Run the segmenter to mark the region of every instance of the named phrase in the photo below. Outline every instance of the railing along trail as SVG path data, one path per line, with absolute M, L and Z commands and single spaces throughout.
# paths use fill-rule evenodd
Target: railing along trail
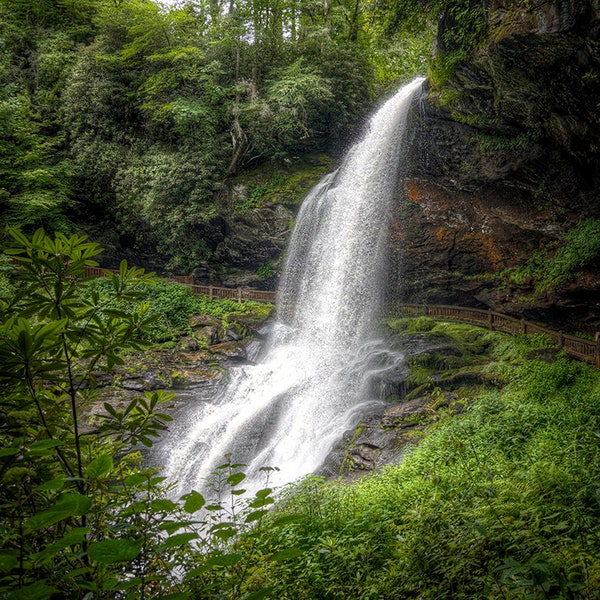
M 399 307 L 401 314 L 408 317 L 417 316 L 430 316 L 430 317 L 482 326 L 494 331 L 499 331 L 515 335 L 522 334 L 544 334 L 550 336 L 555 345 L 565 350 L 565 352 L 574 358 L 593 364 L 600 369 L 600 343 L 547 328 L 526 320 L 513 317 L 490 310 L 441 305 L 420 305 L 406 304 Z
M 240 302 L 247 300 L 275 303 L 276 293 L 272 291 L 258 290 L 250 288 L 228 288 L 213 286 L 195 285 L 192 276 L 169 276 L 169 277 L 160 278 L 186 285 L 191 288 L 194 294 L 199 295 L 205 295 L 211 298 L 225 298 L 234 300 Z M 86 272 L 87 276 L 104 276 L 106 272 L 118 273 L 118 270 L 95 267 L 86 267 Z
M 595 365 L 600 369 L 600 341 L 594 341 L 550 329 L 529 321 L 509 316 L 495 311 L 447 305 L 428 305 L 404 304 L 399 307 L 400 314 L 407 317 L 428 316 L 434 318 L 476 325 L 514 335 L 522 334 L 544 334 L 550 336 L 554 344 L 563 349 L 572 357 Z M 228 288 L 209 285 L 194 285 L 192 276 L 173 276 L 166 279 L 189 286 L 195 295 L 204 295 L 210 298 L 226 298 L 241 302 L 245 300 L 274 303 L 276 299 L 276 292 L 246 288 Z M 106 269 L 95 267 L 86 267 L 87 276 L 104 276 L 106 271 L 118 273 L 118 270 Z

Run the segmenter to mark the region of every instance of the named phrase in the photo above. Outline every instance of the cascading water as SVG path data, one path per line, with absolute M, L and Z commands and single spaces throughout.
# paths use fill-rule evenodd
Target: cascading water
M 179 482 L 179 491 L 203 488 L 205 479 L 228 453 L 234 461 L 247 464 L 248 489 L 262 466 L 278 467 L 279 472 L 272 484 L 283 484 L 318 469 L 335 443 L 356 423 L 366 406 L 375 402 L 371 384 L 374 372 L 392 368 L 389 357 L 382 359 L 377 344 L 370 341 L 379 299 L 379 274 L 383 259 L 389 210 L 399 168 L 403 131 L 411 99 L 423 80 L 418 79 L 404 87 L 373 116 L 366 137 L 351 149 L 339 170 L 325 177 L 308 195 L 302 205 L 292 237 L 278 295 L 278 320 L 274 325 L 265 355 L 260 364 L 236 367 L 231 370 L 229 383 L 216 400 L 202 404 L 192 416 L 186 432 L 169 441 L 166 469 L 166 477 Z

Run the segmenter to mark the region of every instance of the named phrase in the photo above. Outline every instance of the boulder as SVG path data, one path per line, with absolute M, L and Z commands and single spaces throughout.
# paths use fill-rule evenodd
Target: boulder
M 145 371 L 132 376 L 124 376 L 121 380 L 121 386 L 127 390 L 144 392 L 159 389 L 163 389 L 168 386 L 162 378 L 155 372 L 151 371 Z
M 209 326 L 205 326 L 194 331 L 194 337 L 198 342 L 202 346 L 208 346 L 216 344 L 221 341 L 220 334 L 220 327 Z
M 188 318 L 188 323 L 192 330 L 201 329 L 208 327 L 214 327 L 218 329 L 221 324 L 221 320 L 218 318 L 210 315 L 202 314 L 194 315 Z
M 196 351 L 200 348 L 198 341 L 195 337 L 190 336 L 186 336 L 179 339 L 178 344 L 178 349 L 185 351 Z

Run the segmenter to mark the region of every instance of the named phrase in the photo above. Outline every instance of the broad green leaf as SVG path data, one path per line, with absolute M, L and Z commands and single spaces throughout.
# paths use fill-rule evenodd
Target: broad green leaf
M 127 486 L 136 487 L 143 483 L 147 482 L 147 477 L 140 473 L 133 473 L 125 478 L 125 483 Z
M 50 526 L 58 522 L 74 516 L 80 516 L 88 512 L 92 504 L 91 498 L 75 493 L 70 493 L 62 495 L 53 507 L 33 515 L 25 524 L 25 530 L 27 534 Z
M 143 540 L 117 539 L 112 540 L 104 540 L 91 544 L 88 549 L 88 557 L 92 560 L 105 565 L 134 560 L 140 554 Z
M 158 527 L 159 530 L 164 531 L 168 534 L 171 535 L 177 531 L 185 527 L 188 527 L 196 523 L 195 521 L 163 521 Z
M 19 448 L 9 447 L 8 448 L 4 448 L 0 449 L 0 458 L 17 454 L 20 450 Z
M 270 488 L 263 488 L 265 489 L 258 490 L 255 495 L 258 499 L 259 498 L 263 499 L 267 497 L 272 493 L 272 489 Z
M 234 487 L 244 480 L 246 477 L 245 473 L 239 472 L 238 473 L 234 473 L 227 478 L 227 483 L 232 487 Z
M 250 512 L 245 519 L 246 524 L 247 523 L 251 523 L 256 521 L 260 519 L 269 512 L 265 509 L 261 509 Z
M 295 547 L 292 547 L 276 552 L 270 556 L 270 560 L 277 562 L 279 562 L 295 558 L 303 554 L 301 550 Z
M 95 458 L 87 467 L 86 472 L 87 477 L 94 479 L 99 479 L 106 476 L 107 474 L 111 472 L 114 467 L 113 458 L 109 455 L 105 454 Z
M 241 554 L 233 553 L 231 554 L 226 554 L 222 555 L 212 556 L 206 561 L 206 565 L 211 566 L 232 566 L 240 562 L 243 558 Z
M 79 527 L 72 530 L 60 540 L 48 546 L 43 550 L 32 557 L 36 561 L 42 560 L 48 561 L 53 558 L 63 550 L 72 546 L 83 542 L 90 528 Z
M 191 533 L 184 533 L 173 535 L 167 538 L 161 545 L 161 549 L 167 549 L 185 545 L 192 540 L 199 538 L 198 534 L 190 532 Z
M 47 600 L 57 593 L 57 590 L 41 581 L 14 591 L 4 597 L 8 600 Z
M 184 496 L 180 499 L 184 500 L 184 510 L 191 514 L 199 510 L 204 506 L 206 501 L 203 496 L 198 492 L 193 490 Z
M 221 529 L 213 532 L 213 537 L 226 541 L 236 536 L 236 531 L 233 527 L 225 529 Z
M 149 506 L 156 511 L 161 511 L 169 512 L 173 511 L 177 509 L 177 505 L 173 501 L 166 499 L 157 499 L 151 501 Z
M 36 491 L 46 491 L 50 490 L 57 491 L 64 487 L 66 479 L 64 475 L 60 475 L 52 480 L 51 480 L 37 486 Z
M 9 573 L 13 569 L 17 567 L 19 563 L 19 552 L 16 550 L 12 552 L 6 551 L 0 552 L 0 573 Z
M 297 522 L 303 520 L 303 516 L 299 514 L 290 514 L 292 515 L 287 515 L 276 518 L 271 524 L 271 526 L 276 527 L 287 525 L 287 524 Z
M 206 573 L 212 567 L 209 565 L 202 565 L 204 566 L 197 567 L 187 572 L 185 576 L 186 579 L 190 579 L 201 576 L 202 575 Z
M 55 448 L 55 447 L 64 446 L 65 442 L 58 440 L 41 440 L 33 443 L 29 446 L 29 451 L 32 453 L 42 453 L 47 450 Z
M 54 321 L 47 324 L 40 328 L 36 333 L 36 337 L 50 337 L 55 336 L 65 328 L 68 322 L 68 319 L 62 319 L 60 320 Z
M 271 595 L 273 588 L 271 587 L 267 587 L 252 593 L 243 596 L 241 600 L 263 600 Z
M 249 504 L 249 506 L 256 509 L 264 507 L 274 503 L 274 499 L 269 496 L 265 496 L 267 497 L 258 497 Z
M 104 406 L 105 410 L 111 415 L 114 417 L 118 416 L 117 415 L 117 412 L 115 408 L 110 404 L 106 402 L 105 401 Z

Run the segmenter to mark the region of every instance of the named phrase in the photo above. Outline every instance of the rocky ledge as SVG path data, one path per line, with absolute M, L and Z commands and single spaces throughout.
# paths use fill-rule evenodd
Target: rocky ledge
M 133 353 L 123 357 L 126 364 L 114 367 L 111 373 L 99 372 L 95 374 L 95 382 L 98 387 L 98 394 L 94 402 L 84 408 L 87 416 L 104 412 L 103 403 L 107 402 L 118 408 L 123 408 L 134 398 L 155 390 L 163 390 L 175 393 L 174 406 L 188 398 L 188 391 L 201 389 L 204 394 L 212 394 L 220 384 L 230 365 L 252 362 L 260 347 L 260 341 L 263 336 L 263 325 L 255 320 L 242 318 L 224 325 L 220 319 L 206 315 L 197 315 L 190 318 L 188 331 L 179 334 L 173 342 L 154 346 L 142 353 Z
M 474 396 L 483 389 L 493 389 L 505 385 L 507 381 L 498 370 L 490 367 L 495 361 L 492 350 L 504 334 L 493 333 L 481 328 L 459 324 L 437 323 L 426 316 L 416 319 L 396 319 L 387 321 L 385 343 L 389 350 L 403 353 L 407 369 L 397 369 L 398 378 L 393 387 L 403 393 L 389 395 L 378 409 L 361 421 L 355 430 L 347 432 L 343 440 L 331 453 L 320 472 L 323 476 L 351 481 L 385 465 L 399 463 L 407 450 L 419 442 L 440 421 L 461 413 L 471 403 Z M 555 349 L 544 349 L 544 355 L 536 358 L 552 360 L 556 358 Z

